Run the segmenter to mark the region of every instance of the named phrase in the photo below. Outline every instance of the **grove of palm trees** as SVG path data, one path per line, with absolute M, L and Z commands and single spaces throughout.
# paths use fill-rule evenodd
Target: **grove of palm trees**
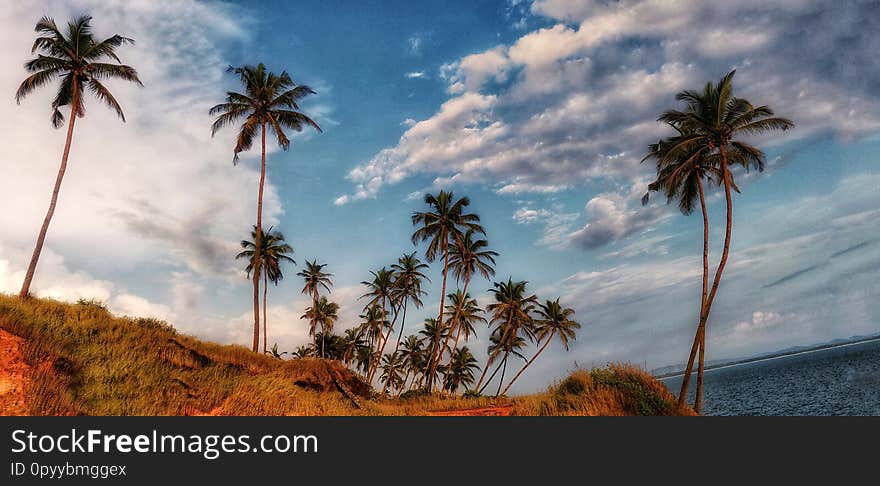
M 227 127 L 236 131 L 233 162 L 259 142 L 260 170 L 253 196 L 257 200 L 254 225 L 242 229 L 241 251 L 228 257 L 242 261 L 253 303 L 251 357 L 191 343 L 187 338 L 171 337 L 178 345 L 161 344 L 164 353 L 194 370 L 225 361 L 271 374 L 275 379 L 291 381 L 294 366 L 327 367 L 334 380 L 360 380 L 373 390 L 365 396 L 386 404 L 411 399 L 471 400 L 481 405 L 502 403 L 523 377 L 538 372 L 542 356 L 568 351 L 577 340 L 587 340 L 601 330 L 590 328 L 590 313 L 575 315 L 576 304 L 564 295 L 537 295 L 527 276 L 492 246 L 492 239 L 470 199 L 448 188 L 430 192 L 413 205 L 410 220 L 387 222 L 411 229 L 411 241 L 400 241 L 398 259 L 376 263 L 362 271 L 359 322 L 346 322 L 334 297 L 334 265 L 327 255 L 295 255 L 300 229 L 263 226 L 263 206 L 268 164 L 275 162 L 266 149 L 273 143 L 285 152 L 295 145 L 287 131 L 323 130 L 299 104 L 303 98 L 319 94 L 309 86 L 297 84 L 287 70 L 272 71 L 268 62 L 229 68 L 242 89 L 216 95 L 224 100 L 210 109 L 212 137 Z M 658 114 L 657 121 L 669 126 L 667 137 L 647 146 L 645 160 L 656 164 L 656 179 L 648 185 L 643 203 L 647 205 L 649 192 L 660 192 L 686 215 L 699 207 L 703 224 L 702 241 L 702 292 L 687 303 L 698 317 L 675 410 L 687 410 L 690 376 L 697 367 L 693 411 L 700 413 L 711 312 L 717 298 L 724 299 L 722 276 L 732 254 L 734 193 L 742 192 L 734 178 L 743 170 L 764 168 L 765 154 L 755 144 L 759 135 L 791 129 L 795 124 L 767 107 L 736 96 L 733 70 L 700 89 L 683 90 L 676 96 L 677 108 Z M 88 94 L 107 105 L 125 122 L 120 104 L 104 83 L 123 81 L 143 86 L 135 68 L 122 64 L 119 57 L 133 40 L 118 34 L 99 41 L 92 33 L 92 17 L 82 15 L 61 28 L 48 16 L 36 23 L 35 57 L 24 65 L 29 74 L 14 95 L 19 103 L 37 89 L 55 84 L 50 121 L 54 129 L 67 125 L 67 135 L 49 208 L 38 235 L 17 303 L 2 303 L 35 320 L 40 300 L 30 296 L 31 281 L 39 279 L 38 262 L 57 203 L 65 204 L 59 193 L 65 172 L 89 161 L 69 158 L 76 119 L 84 117 Z M 615 381 L 602 371 L 579 371 L 547 392 L 562 404 L 561 394 Z M 309 300 L 305 311 L 297 322 L 268 322 L 267 302 L 280 297 L 289 300 L 298 297 Z M 714 194 L 723 195 L 725 206 L 723 241 L 710 241 L 710 224 L 719 220 L 708 213 L 707 200 Z M 297 326 L 309 337 L 299 349 L 279 349 L 273 334 L 280 328 Z M 268 291 L 284 279 L 287 272 L 303 284 L 300 296 Z M 249 382 L 251 397 L 261 396 L 268 384 Z M 133 323 L 156 327 L 148 333 L 173 333 L 160 323 Z M 645 378 L 616 365 L 608 373 Z M 717 262 L 709 262 L 710 249 L 722 249 Z M 88 410 L 127 412 L 133 409 L 107 407 Z M 37 325 L 26 332 L 34 340 L 43 328 Z M 286 413 L 290 411 L 260 404 L 258 409 Z M 98 310 L 90 309 L 89 319 L 104 319 Z M 251 378 L 226 378 L 237 386 Z M 440 290 L 432 296 L 426 290 L 432 282 Z M 175 347 L 194 350 L 192 356 L 178 353 Z M 93 406 L 86 400 L 75 404 L 84 409 Z M 241 412 L 226 401 L 228 413 Z M 591 356 L 575 356 L 580 362 L 590 362 Z M 204 407 L 222 407 L 208 399 Z M 243 392 L 235 400 L 246 401 L 248 394 Z M 346 407 L 324 413 L 350 412 Z M 119 330 L 130 324 L 113 323 Z

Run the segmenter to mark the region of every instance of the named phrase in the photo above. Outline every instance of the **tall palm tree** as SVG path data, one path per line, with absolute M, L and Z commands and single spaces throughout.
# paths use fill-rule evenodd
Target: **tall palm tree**
M 395 275 L 393 270 L 388 270 L 385 266 L 379 270 L 370 272 L 373 277 L 371 281 L 363 281 L 360 283 L 368 287 L 368 292 L 362 295 L 361 298 L 369 298 L 368 306 L 374 305 L 380 307 L 382 312 L 381 317 L 382 322 L 387 322 L 387 305 L 392 301 L 394 294 Z M 389 337 L 393 329 L 393 322 L 386 335 L 384 332 L 380 333 L 376 351 L 378 357 L 382 356 Z M 368 379 L 372 378 L 379 363 L 377 359 L 373 369 L 368 375 Z
M 478 273 L 488 280 L 495 274 L 494 268 L 495 258 L 499 253 L 487 249 L 489 243 L 484 239 L 475 239 L 475 232 L 469 229 L 464 235 L 450 250 L 450 261 L 449 266 L 456 280 L 463 283 L 461 292 L 466 295 L 472 276 Z M 467 303 L 468 299 L 457 299 L 458 306 L 452 317 L 453 321 L 457 321 L 457 315 L 461 310 L 460 306 Z M 455 332 L 455 343 L 451 349 L 456 349 L 459 337 L 458 332 Z M 449 332 L 447 339 L 454 333 Z
M 504 352 L 503 362 L 506 368 L 507 357 L 516 347 L 522 337 L 521 333 L 531 338 L 533 334 L 533 319 L 531 315 L 537 302 L 537 298 L 534 294 L 526 295 L 527 281 L 514 281 L 510 277 L 507 282 L 494 282 L 494 288 L 490 289 L 496 301 L 488 305 L 487 310 L 492 313 L 491 322 L 495 327 L 490 335 L 490 339 L 495 341 L 490 348 L 489 355 L 477 384 L 476 388 L 481 392 L 485 386 L 481 388 L 488 368 L 492 365 L 500 353 Z
M 321 341 L 320 354 L 323 359 L 325 356 L 325 338 L 332 330 L 333 325 L 338 318 L 338 313 L 339 305 L 334 302 L 328 301 L 326 297 L 322 296 L 312 307 L 308 307 L 302 318 L 309 320 L 312 329 L 316 329 L 319 324 L 321 328 Z
M 51 105 L 52 110 L 51 123 L 54 128 L 60 128 L 66 120 L 60 108 L 70 105 L 70 110 L 65 143 L 48 210 L 41 227 L 25 276 L 19 295 L 23 299 L 28 297 L 36 268 L 56 206 L 62 181 L 66 171 L 76 118 L 85 116 L 84 99 L 88 91 L 115 112 L 124 123 L 125 117 L 120 105 L 102 81 L 112 79 L 119 79 L 143 86 L 135 69 L 122 64 L 116 53 L 117 48 L 125 44 L 133 44 L 134 40 L 117 34 L 100 41 L 94 38 L 91 27 L 91 16 L 85 15 L 76 18 L 67 25 L 66 33 L 62 32 L 51 17 L 42 17 L 34 27 L 38 35 L 32 47 L 32 53 L 40 52 L 37 57 L 25 63 L 24 67 L 30 74 L 18 87 L 15 97 L 17 104 L 38 88 L 60 78 L 60 83 Z
M 708 263 L 709 223 L 705 195 L 704 180 L 711 184 L 720 184 L 722 179 L 721 169 L 716 156 L 707 152 L 706 147 L 692 146 L 689 151 L 676 150 L 683 143 L 687 144 L 691 134 L 680 130 L 673 125 L 678 134 L 650 145 L 648 154 L 642 161 L 656 158 L 657 170 L 657 179 L 648 185 L 648 191 L 642 198 L 643 205 L 647 203 L 651 191 L 663 192 L 668 202 L 677 200 L 680 211 L 686 215 L 692 214 L 698 200 L 703 224 L 702 281 L 700 316 L 705 313 L 708 290 L 709 267 Z M 702 340 L 702 326 L 698 323 L 688 363 L 688 370 L 692 368 L 698 349 L 702 358 L 704 351 Z M 690 370 L 683 379 L 680 397 L 686 396 L 690 377 Z M 734 184 L 733 189 L 739 192 L 738 187 Z M 701 370 L 698 375 L 703 375 Z
M 576 330 L 582 328 L 579 323 L 570 318 L 575 314 L 574 309 L 562 307 L 558 298 L 554 301 L 547 300 L 544 304 L 539 304 L 536 312 L 539 318 L 536 323 L 535 334 L 539 343 L 543 339 L 544 343 L 532 358 L 521 368 L 500 394 L 506 394 L 509 389 L 518 378 L 537 358 L 547 347 L 554 338 L 558 337 L 565 350 L 569 351 L 569 340 L 576 340 Z
M 255 242 L 257 231 L 255 227 L 251 232 L 251 240 L 242 240 L 240 243 L 243 250 L 234 257 L 238 259 L 247 259 L 246 272 L 249 278 L 255 265 L 261 266 L 263 275 L 263 352 L 267 352 L 267 297 L 268 285 L 270 281 L 277 286 L 283 278 L 283 272 L 280 265 L 284 262 L 296 263 L 294 259 L 288 255 L 293 252 L 293 248 L 285 242 L 283 234 L 270 228 L 266 231 L 261 233 L 262 240 L 260 244 L 262 249 L 259 262 L 256 261 Z
M 445 304 L 447 277 L 450 260 L 450 245 L 461 241 L 465 232 L 470 230 L 480 234 L 486 234 L 483 228 L 479 223 L 480 219 L 478 215 L 465 212 L 471 201 L 466 197 L 455 199 L 453 192 L 441 191 L 437 195 L 425 194 L 424 203 L 428 205 L 430 210 L 421 212 L 414 212 L 411 218 L 413 225 L 417 227 L 411 238 L 414 245 L 421 241 L 428 241 L 428 246 L 425 253 L 427 261 L 432 262 L 438 257 L 443 257 L 443 273 L 437 331 L 439 334 L 443 329 L 443 315 Z M 428 378 L 428 391 L 432 391 L 433 379 L 440 355 L 436 357 L 429 356 L 431 371 Z
M 402 308 L 402 315 L 400 328 L 395 348 L 395 353 L 399 348 L 405 326 L 407 306 L 410 301 L 414 304 L 416 308 L 421 308 L 423 304 L 421 298 L 426 292 L 422 290 L 421 286 L 424 281 L 431 281 L 422 271 L 429 267 L 419 259 L 414 251 L 399 258 L 397 263 L 393 264 L 391 268 L 395 275 L 393 300 Z
M 310 126 L 321 132 L 319 125 L 300 111 L 298 100 L 316 92 L 304 85 L 296 85 L 285 70 L 279 76 L 267 70 L 264 64 L 260 63 L 256 66 L 229 67 L 229 71 L 238 75 L 246 93 L 227 92 L 226 102 L 213 106 L 209 111 L 210 115 L 217 115 L 212 125 L 212 136 L 225 127 L 244 119 L 239 131 L 234 151 L 233 163 L 237 162 L 239 153 L 250 149 L 258 132 L 261 139 L 261 166 L 257 205 L 256 225 L 257 231 L 254 252 L 258 261 L 261 253 L 262 209 L 263 195 L 266 172 L 266 140 L 267 126 L 274 134 L 280 147 L 285 151 L 289 149 L 290 141 L 283 130 L 290 129 L 299 132 L 306 126 Z M 257 351 L 259 340 L 259 296 L 260 268 L 256 267 L 253 274 L 254 329 L 253 350 Z
M 312 297 L 312 307 L 317 308 L 320 293 L 322 288 L 329 293 L 333 284 L 331 279 L 332 274 L 324 272 L 324 268 L 328 264 L 319 264 L 316 259 L 310 262 L 306 260 L 306 268 L 296 274 L 304 279 L 304 286 L 301 293 Z M 309 334 L 313 339 L 313 345 L 317 348 L 316 330 L 313 324 L 310 327 Z
M 445 366 L 444 390 L 455 393 L 462 384 L 466 387 L 474 382 L 475 378 L 475 373 L 479 368 L 478 362 L 466 345 L 464 347 L 454 350 L 451 356 L 449 364 Z
M 665 111 L 658 119 L 671 125 L 684 135 L 674 146 L 669 148 L 668 159 L 683 158 L 695 153 L 701 153 L 706 157 L 716 161 L 725 195 L 726 209 L 726 229 L 722 254 L 702 310 L 697 333 L 701 348 L 705 348 L 705 327 L 729 254 L 732 231 L 732 191 L 736 187 L 729 168 L 731 164 L 740 165 L 747 169 L 754 167 L 761 171 L 764 166 L 764 152 L 739 137 L 766 133 L 777 130 L 787 130 L 795 126 L 791 120 L 774 116 L 773 110 L 766 106 L 755 106 L 747 100 L 733 96 L 733 78 L 736 71 L 731 71 L 720 79 L 717 84 L 707 83 L 702 91 L 688 90 L 678 93 L 675 99 L 685 103 L 685 109 Z M 679 400 L 680 405 L 686 400 L 687 382 L 685 378 Z M 699 412 L 701 403 L 701 393 L 697 393 L 694 409 Z M 689 376 L 694 363 L 691 358 L 684 375 Z M 698 389 L 701 385 L 702 375 L 698 372 Z

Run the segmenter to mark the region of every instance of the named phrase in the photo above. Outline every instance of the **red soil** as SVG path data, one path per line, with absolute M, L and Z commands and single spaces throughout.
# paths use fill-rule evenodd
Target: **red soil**
M 428 415 L 435 416 L 510 416 L 512 411 L 512 406 L 504 406 L 502 407 L 481 408 L 473 409 L 443 411 L 428 412 Z
M 27 415 L 27 408 L 25 400 L 25 389 L 30 385 L 30 375 L 31 367 L 24 362 L 21 351 L 24 340 L 0 329 L 0 415 Z

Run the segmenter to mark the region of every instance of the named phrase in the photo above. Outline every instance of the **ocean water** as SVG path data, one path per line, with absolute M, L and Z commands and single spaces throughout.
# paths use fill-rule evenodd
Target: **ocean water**
M 704 379 L 703 415 L 880 415 L 880 340 L 867 342 L 706 371 Z M 680 390 L 681 377 L 673 377 L 662 380 L 675 395 Z M 690 403 L 694 403 L 695 373 L 690 384 Z

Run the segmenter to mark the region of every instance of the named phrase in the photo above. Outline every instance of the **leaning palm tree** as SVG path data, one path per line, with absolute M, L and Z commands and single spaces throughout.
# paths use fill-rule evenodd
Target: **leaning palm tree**
M 481 388 L 488 369 L 502 352 L 504 353 L 503 362 L 506 368 L 507 356 L 516 349 L 523 335 L 531 338 L 533 334 L 533 319 L 531 315 L 537 302 L 537 298 L 534 294 L 526 295 L 526 281 L 514 281 L 510 277 L 507 282 L 494 282 L 494 288 L 489 290 L 493 293 L 495 301 L 487 306 L 487 310 L 492 313 L 491 322 L 495 327 L 489 337 L 494 343 L 490 346 L 489 355 L 476 387 L 481 393 L 485 386 Z M 486 384 L 491 381 L 491 376 Z
M 519 335 L 511 336 L 502 341 L 502 333 L 497 332 L 490 335 L 490 340 L 489 353 L 498 355 L 496 351 L 504 352 L 500 362 L 483 386 L 478 388 L 477 395 L 482 394 L 483 391 L 492 381 L 500 369 L 501 375 L 495 395 L 497 398 L 501 393 L 501 389 L 504 379 L 508 362 L 511 355 L 524 361 L 527 360 L 520 350 L 526 346 L 527 342 L 525 338 Z
M 684 137 L 669 149 L 668 158 L 680 159 L 695 153 L 702 153 L 704 157 L 711 158 L 717 165 L 725 195 L 726 209 L 726 229 L 722 254 L 714 276 L 712 285 L 701 312 L 697 335 L 702 349 L 705 343 L 705 327 L 729 254 L 732 231 L 732 191 L 735 185 L 730 169 L 731 163 L 748 169 L 752 167 L 763 170 L 765 156 L 761 150 L 745 141 L 740 137 L 765 133 L 777 130 L 787 130 L 795 126 L 791 120 L 774 116 L 773 110 L 766 106 L 755 106 L 747 100 L 733 96 L 733 82 L 735 71 L 731 71 L 720 79 L 717 84 L 707 83 L 702 91 L 688 90 L 678 93 L 676 99 L 685 103 L 685 110 L 671 110 L 662 114 L 658 119 L 671 125 Z M 686 398 L 687 382 L 685 378 L 678 403 L 683 405 Z M 697 393 L 694 410 L 700 411 L 701 393 Z M 691 358 L 684 375 L 689 376 L 694 363 Z M 701 385 L 702 375 L 698 372 L 698 389 Z
M 710 184 L 719 184 L 722 179 L 720 166 L 717 162 L 717 156 L 707 153 L 706 147 L 692 146 L 690 151 L 680 150 L 681 143 L 687 144 L 693 134 L 682 131 L 672 126 L 679 133 L 649 146 L 649 152 L 643 160 L 656 159 L 657 171 L 657 179 L 648 185 L 648 190 L 642 199 L 643 205 L 647 204 L 650 193 L 656 191 L 664 193 L 668 203 L 677 200 L 680 211 L 686 215 L 691 214 L 699 200 L 703 226 L 702 283 L 700 317 L 705 313 L 708 292 L 709 265 L 708 260 L 709 234 L 709 224 L 705 194 L 704 181 Z M 698 348 L 702 359 L 705 350 L 702 344 L 702 327 L 698 324 L 687 366 L 688 370 L 692 368 Z M 690 370 L 683 377 L 680 397 L 686 396 L 690 377 Z M 738 187 L 734 184 L 733 189 L 739 192 Z M 703 375 L 701 370 L 698 375 Z
M 302 277 L 305 283 L 301 293 L 312 296 L 312 308 L 317 307 L 320 294 L 322 288 L 329 293 L 333 284 L 331 279 L 332 274 L 322 271 L 328 264 L 318 264 L 316 259 L 310 262 L 306 260 L 306 268 L 296 275 Z M 309 335 L 313 340 L 313 344 L 317 349 L 316 331 L 315 327 L 310 325 Z
M 474 383 L 475 373 L 479 368 L 478 362 L 466 345 L 463 347 L 452 352 L 449 364 L 445 366 L 444 389 L 450 392 L 455 393 L 462 385 L 466 387 Z
M 366 342 L 363 337 L 363 334 L 360 328 L 354 327 L 345 330 L 342 339 L 342 361 L 347 365 L 352 363 L 355 359 L 359 348 L 366 346 Z
M 293 252 L 293 248 L 285 242 L 283 234 L 270 228 L 266 231 L 261 233 L 262 240 L 260 244 L 262 249 L 259 263 L 256 259 L 255 242 L 257 231 L 255 227 L 251 232 L 251 240 L 243 240 L 239 243 L 244 250 L 236 255 L 235 259 L 247 259 L 248 263 L 245 269 L 249 278 L 255 266 L 261 266 L 263 275 L 263 352 L 267 352 L 267 299 L 268 285 L 270 281 L 277 286 L 283 278 L 283 272 L 280 265 L 284 262 L 297 263 L 288 255 Z
M 338 318 L 338 313 L 339 305 L 333 302 L 328 301 L 327 298 L 322 296 L 312 307 L 308 307 L 305 313 L 301 318 L 309 320 L 311 329 L 316 329 L 319 325 L 321 329 L 320 334 L 321 342 L 320 355 L 323 359 L 325 356 L 325 344 L 326 338 L 332 330 L 333 325 Z M 318 336 L 316 334 L 316 342 Z
M 402 310 L 402 315 L 399 333 L 395 347 L 395 353 L 399 348 L 406 322 L 406 314 L 408 303 L 412 302 L 416 308 L 421 308 L 423 304 L 421 298 L 426 292 L 421 289 L 423 281 L 431 281 L 422 271 L 429 267 L 419 259 L 414 251 L 399 258 L 397 263 L 391 265 L 391 269 L 395 274 L 393 299 Z
M 296 85 L 285 70 L 279 76 L 269 71 L 261 62 L 256 66 L 230 67 L 229 71 L 238 75 L 246 93 L 227 92 L 226 102 L 216 105 L 210 109 L 209 114 L 218 116 L 212 124 L 212 137 L 221 129 L 244 119 L 239 131 L 234 151 L 233 163 L 237 162 L 239 153 L 250 149 L 257 134 L 261 137 L 261 166 L 257 205 L 256 225 L 257 231 L 255 251 L 256 259 L 259 260 L 261 251 L 262 211 L 263 194 L 266 171 L 266 140 L 267 126 L 274 134 L 280 147 L 285 151 L 289 149 L 290 141 L 283 130 L 290 129 L 299 132 L 306 126 L 310 126 L 321 132 L 317 123 L 300 111 L 298 100 L 316 92 L 304 85 Z M 253 350 L 256 351 L 259 343 L 259 297 L 260 267 L 255 267 L 253 279 L 254 327 Z
M 60 128 L 66 119 L 60 108 L 70 105 L 65 143 L 48 210 L 41 226 L 19 295 L 23 299 L 28 297 L 36 268 L 56 206 L 62 181 L 66 171 L 76 118 L 85 116 L 84 99 L 89 92 L 115 112 L 124 123 L 125 118 L 120 105 L 102 81 L 112 79 L 119 79 L 143 86 L 135 69 L 122 64 L 116 53 L 116 49 L 125 44 L 133 44 L 134 40 L 117 34 L 100 41 L 94 38 L 91 27 L 91 16 L 85 15 L 75 19 L 67 25 L 66 33 L 62 32 L 51 17 L 42 17 L 34 27 L 38 35 L 32 47 L 32 53 L 40 52 L 36 58 L 25 63 L 24 67 L 30 74 L 19 86 L 15 96 L 17 104 L 38 88 L 58 79 L 60 83 L 52 104 L 51 124 L 55 128 Z
M 371 281 L 363 281 L 360 283 L 368 287 L 368 291 L 360 297 L 369 299 L 368 305 L 373 306 L 378 306 L 382 310 L 381 320 L 384 322 L 388 321 L 387 316 L 387 305 L 393 301 L 395 277 L 393 270 L 388 270 L 385 266 L 379 270 L 370 272 L 373 277 Z M 393 331 L 393 324 L 389 328 L 387 333 L 380 333 L 376 351 L 378 356 L 382 356 L 389 337 Z M 377 359 L 373 369 L 368 375 L 368 380 L 372 378 L 378 366 L 379 360 Z
M 442 354 L 445 350 L 441 347 L 445 341 L 446 333 L 446 329 L 441 327 L 439 321 L 433 318 L 425 318 L 423 325 L 423 329 L 418 333 L 424 341 L 425 345 L 425 353 L 426 359 L 424 363 L 424 368 L 422 372 L 426 387 L 436 378 L 438 369 L 433 362 L 433 357 L 437 355 Z
M 421 241 L 428 241 L 428 246 L 425 253 L 427 261 L 432 262 L 438 257 L 442 257 L 443 261 L 441 295 L 437 330 L 439 334 L 443 329 L 443 315 L 445 304 L 447 277 L 450 261 L 450 246 L 462 240 L 465 232 L 470 230 L 480 234 L 486 233 L 479 223 L 480 219 L 478 215 L 465 212 L 471 201 L 466 197 L 455 199 L 453 192 L 440 191 L 437 195 L 426 194 L 423 201 L 431 208 L 427 211 L 414 212 L 411 218 L 413 225 L 417 227 L 411 238 L 414 245 Z M 429 374 L 427 387 L 430 392 L 433 385 L 433 378 L 440 356 L 429 356 L 429 365 L 431 369 Z M 437 350 L 442 350 L 438 345 Z
M 582 328 L 579 323 L 570 318 L 575 314 L 574 309 L 562 307 L 558 298 L 554 301 L 547 300 L 544 304 L 539 304 L 537 311 L 538 319 L 536 323 L 535 334 L 539 343 L 543 339 L 544 343 L 536 353 L 516 374 L 500 394 L 504 395 L 518 378 L 537 358 L 547 347 L 554 338 L 558 337 L 565 350 L 569 351 L 569 342 L 576 339 L 576 330 Z

